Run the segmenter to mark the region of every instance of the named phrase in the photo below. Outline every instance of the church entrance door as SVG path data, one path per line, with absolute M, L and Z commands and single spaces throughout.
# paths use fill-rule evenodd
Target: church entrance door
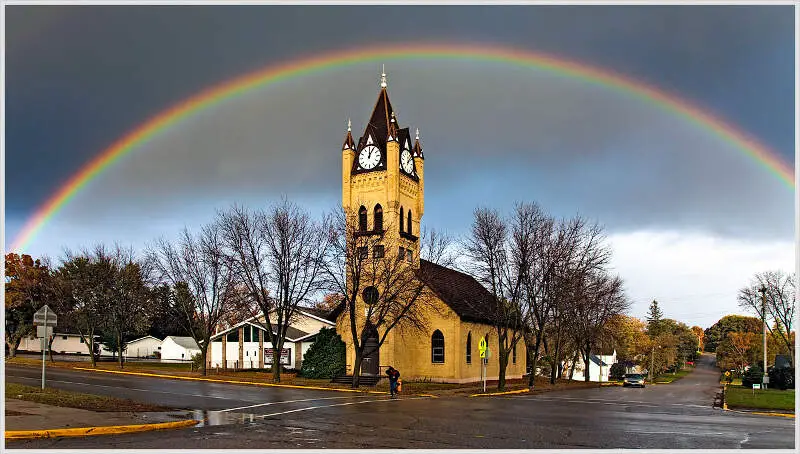
M 370 353 L 363 358 L 361 366 L 361 375 L 379 375 L 379 360 L 378 337 L 377 329 L 373 329 L 368 331 L 364 340 L 364 353 Z

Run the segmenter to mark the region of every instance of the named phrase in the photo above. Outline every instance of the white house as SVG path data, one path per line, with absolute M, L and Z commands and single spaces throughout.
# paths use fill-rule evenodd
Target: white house
M 74 354 L 89 355 L 89 349 L 84 340 L 79 334 L 59 333 L 55 333 L 51 348 L 54 354 Z M 41 352 L 41 339 L 37 337 L 35 333 L 22 338 L 17 351 L 26 352 Z M 111 353 L 98 343 L 100 336 L 96 335 L 95 338 L 96 345 L 99 350 L 101 355 L 111 355 Z
M 168 336 L 161 342 L 161 361 L 190 361 L 193 355 L 200 353 L 200 350 L 192 337 Z
M 142 358 L 154 356 L 158 352 L 160 355 L 161 349 L 162 341 L 152 336 L 148 335 L 131 341 L 126 344 L 125 356 L 129 358 Z
M 253 317 L 219 332 L 211 337 L 211 347 L 207 360 L 207 367 L 212 368 L 249 369 L 271 368 L 272 358 L 272 344 L 268 341 L 269 337 L 263 327 L 265 320 L 262 314 L 259 318 Z M 298 312 L 287 329 L 285 342 L 281 352 L 281 362 L 287 369 L 300 369 L 303 356 L 310 347 L 319 331 L 323 328 L 335 328 L 335 323 L 323 317 L 322 313 L 309 309 L 303 309 Z
M 53 343 L 51 347 L 54 353 L 75 354 L 80 354 L 89 355 L 89 349 L 83 339 L 78 334 L 73 334 L 55 333 Z M 24 337 L 20 342 L 18 350 L 30 352 L 41 352 L 41 346 L 42 340 L 34 334 Z
M 611 366 L 617 362 L 617 354 L 615 349 L 612 354 L 599 355 L 593 354 L 589 356 L 589 381 L 596 382 L 602 381 L 605 382 L 609 381 L 609 375 Z M 573 380 L 584 381 L 585 379 L 585 368 L 582 356 L 581 355 L 576 363 L 574 372 L 572 378 Z

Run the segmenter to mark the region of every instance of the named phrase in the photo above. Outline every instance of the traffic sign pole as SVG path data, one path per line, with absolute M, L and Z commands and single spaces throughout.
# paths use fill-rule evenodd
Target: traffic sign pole
M 41 387 L 43 391 L 45 388 L 45 378 L 46 358 L 45 354 L 46 352 L 47 342 L 46 340 L 47 336 L 42 336 L 42 374 Z M 46 323 L 47 319 L 47 311 L 48 307 L 45 305 L 44 317 L 45 321 L 45 333 L 46 335 L 47 327 Z

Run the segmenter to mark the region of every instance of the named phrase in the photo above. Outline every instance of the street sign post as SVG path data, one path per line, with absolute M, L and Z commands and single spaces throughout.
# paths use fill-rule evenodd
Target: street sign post
M 45 305 L 35 313 L 33 319 L 34 325 L 37 325 L 37 336 L 41 338 L 42 362 L 42 372 L 41 389 L 45 389 L 46 352 L 49 342 L 49 336 L 52 335 L 53 327 L 57 326 L 57 314 L 46 305 Z

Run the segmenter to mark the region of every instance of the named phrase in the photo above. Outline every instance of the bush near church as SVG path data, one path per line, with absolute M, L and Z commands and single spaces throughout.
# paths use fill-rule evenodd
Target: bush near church
M 327 378 L 331 379 L 346 372 L 346 355 L 345 344 L 333 328 L 322 328 L 317 335 L 316 339 L 304 356 L 300 372 L 301 376 L 307 378 Z

